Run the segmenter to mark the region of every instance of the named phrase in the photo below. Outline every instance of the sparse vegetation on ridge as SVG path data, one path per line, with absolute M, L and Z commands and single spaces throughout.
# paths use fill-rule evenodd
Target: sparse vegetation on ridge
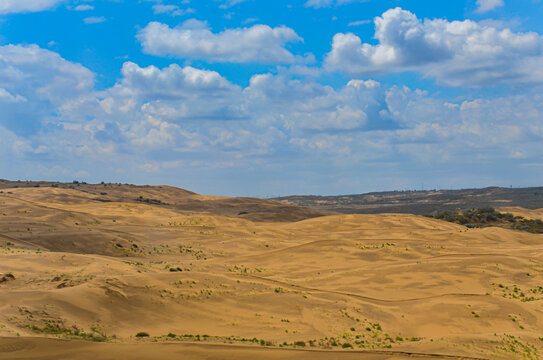
M 112 337 L 110 338 L 99 331 L 98 327 L 93 327 L 90 332 L 86 332 L 79 329 L 75 327 L 73 328 L 67 328 L 63 327 L 59 324 L 50 323 L 46 323 L 45 326 L 41 327 L 34 325 L 30 325 L 28 328 L 34 332 L 44 334 L 61 336 L 65 338 L 98 342 L 105 342 L 114 338 Z

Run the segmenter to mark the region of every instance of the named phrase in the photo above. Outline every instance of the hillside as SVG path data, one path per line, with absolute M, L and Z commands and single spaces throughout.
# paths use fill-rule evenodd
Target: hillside
M 176 188 L 75 184 L 8 187 L 6 182 L 0 195 L 0 359 L 178 359 L 346 359 L 538 359 L 543 350 L 543 311 L 543 235 L 495 227 L 469 229 L 462 225 L 414 215 L 325 214 L 265 200 L 206 197 Z
M 16 192 L 26 188 L 25 195 L 31 200 L 69 204 L 102 203 L 119 202 L 135 204 L 139 203 L 155 205 L 185 214 L 200 213 L 243 218 L 256 221 L 294 221 L 331 214 L 332 212 L 298 207 L 271 200 L 265 200 L 254 198 L 232 198 L 216 196 L 204 196 L 179 188 L 168 186 L 139 186 L 128 184 L 113 184 L 109 183 L 95 184 L 90 184 L 78 182 L 71 183 L 16 181 L 0 180 L 0 190 Z M 48 187 L 49 191 L 36 191 Z
M 344 213 L 374 214 L 385 213 L 403 213 L 425 215 L 440 211 L 455 211 L 473 208 L 492 207 L 519 207 L 527 209 L 538 209 L 543 208 L 543 187 L 516 188 L 489 187 L 482 189 L 415 191 L 400 191 L 371 193 L 356 195 L 328 196 L 287 196 L 273 199 L 284 203 L 328 211 Z

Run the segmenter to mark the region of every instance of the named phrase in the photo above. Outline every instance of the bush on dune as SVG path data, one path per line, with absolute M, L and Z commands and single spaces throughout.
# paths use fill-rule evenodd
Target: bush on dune
M 511 229 L 535 233 L 543 233 L 543 221 L 539 219 L 526 219 L 520 216 L 515 216 L 510 213 L 501 213 L 490 207 L 484 207 L 476 209 L 470 209 L 462 211 L 449 211 L 437 212 L 427 217 L 429 217 L 463 225 L 471 228 L 495 226 L 507 227 Z

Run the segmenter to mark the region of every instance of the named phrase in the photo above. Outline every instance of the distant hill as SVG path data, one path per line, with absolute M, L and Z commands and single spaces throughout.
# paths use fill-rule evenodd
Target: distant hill
M 276 200 L 293 205 L 323 210 L 345 213 L 373 214 L 384 213 L 405 213 L 421 215 L 430 214 L 434 212 L 450 210 L 450 211 L 485 207 L 520 207 L 528 209 L 534 209 L 543 208 L 543 187 L 514 188 L 489 187 L 481 189 L 415 191 L 403 191 L 379 192 L 355 195 L 333 196 L 291 196 L 275 198 Z
M 141 203 L 159 206 L 183 213 L 190 213 L 194 212 L 247 219 L 253 221 L 270 221 L 291 222 L 332 214 L 325 211 L 291 205 L 280 202 L 255 198 L 238 198 L 200 195 L 190 191 L 170 186 L 141 186 L 129 184 L 111 183 L 90 184 L 76 181 L 69 183 L 38 181 L 13 181 L 0 179 L 0 192 L 9 193 L 11 189 L 33 188 L 40 190 L 50 189 L 55 191 L 42 191 L 38 198 L 38 200 L 69 204 L 85 204 L 89 202 L 96 202 L 109 203 L 113 202 L 132 203 Z

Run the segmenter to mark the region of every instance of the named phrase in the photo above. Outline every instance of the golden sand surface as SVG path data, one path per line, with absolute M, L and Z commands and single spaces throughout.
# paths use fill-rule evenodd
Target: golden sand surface
M 239 199 L 207 197 L 187 192 L 183 194 L 186 205 L 198 201 L 198 210 L 124 201 L 98 201 L 95 195 L 74 189 L 22 188 L 5 190 L 0 195 L 0 359 L 442 359 L 538 359 L 543 353 L 543 236 L 500 228 L 468 229 L 462 226 L 419 216 L 392 214 L 315 216 L 292 206 L 293 218 L 289 221 L 289 209 L 264 200 L 242 200 L 242 205 L 260 214 L 257 218 L 245 213 Z M 265 212 L 281 211 L 274 222 Z M 157 188 L 150 188 L 145 196 L 157 196 Z
M 516 216 L 521 216 L 528 219 L 543 219 L 543 209 L 536 209 L 534 210 L 521 208 L 519 207 L 501 207 L 503 208 L 498 208 L 497 210 L 504 213 L 511 213 L 515 215 Z

